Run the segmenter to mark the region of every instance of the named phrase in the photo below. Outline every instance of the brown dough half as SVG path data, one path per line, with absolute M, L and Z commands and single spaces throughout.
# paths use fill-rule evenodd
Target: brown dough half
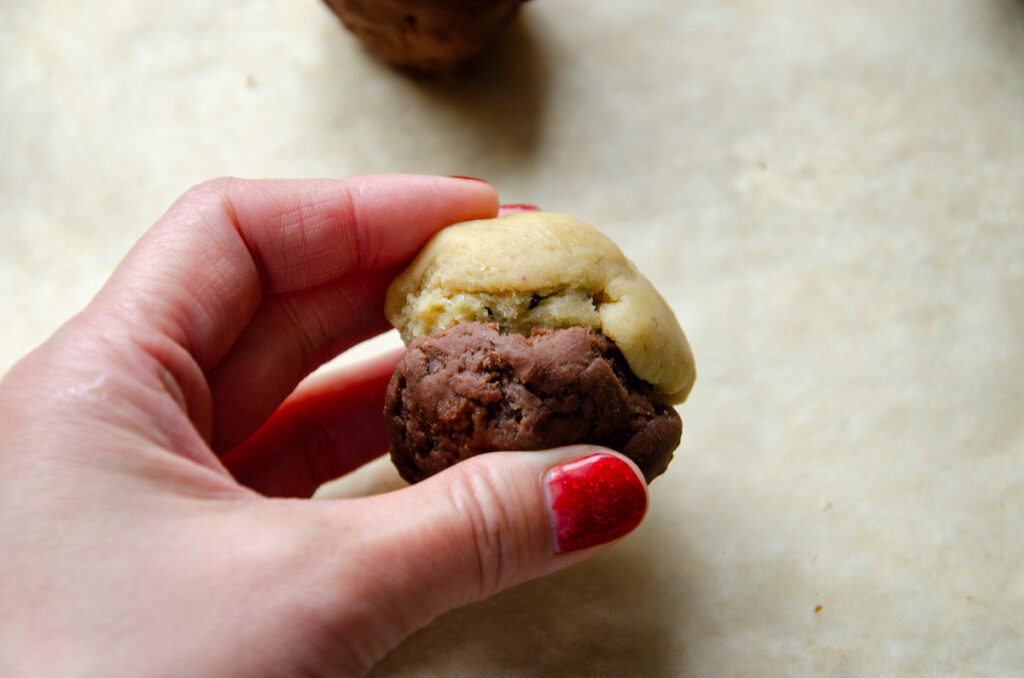
M 535 450 L 580 443 L 599 444 L 622 452 L 640 467 L 648 482 L 665 471 L 681 438 L 682 424 L 678 414 L 658 389 L 634 376 L 613 342 L 592 328 L 536 329 L 529 335 L 499 333 L 497 325 L 466 321 L 446 330 L 414 339 L 397 365 L 386 395 L 385 412 L 393 462 L 405 480 L 415 483 L 473 455 L 500 450 Z

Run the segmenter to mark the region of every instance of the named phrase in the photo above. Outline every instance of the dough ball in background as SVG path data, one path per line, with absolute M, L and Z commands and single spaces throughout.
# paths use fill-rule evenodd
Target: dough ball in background
M 367 50 L 390 64 L 423 72 L 440 73 L 455 71 L 486 49 L 514 17 L 525 0 L 325 0 L 326 4 L 341 20 L 345 27 L 358 37 Z

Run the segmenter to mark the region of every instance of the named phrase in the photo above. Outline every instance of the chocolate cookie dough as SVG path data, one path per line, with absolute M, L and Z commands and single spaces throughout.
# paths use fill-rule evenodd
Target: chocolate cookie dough
M 575 327 L 561 329 L 535 328 L 528 334 L 499 332 L 498 324 L 465 322 L 413 340 L 396 368 L 387 392 L 385 411 L 393 462 L 405 480 L 414 483 L 474 455 L 499 450 L 534 450 L 578 443 L 593 443 L 621 451 L 639 465 L 648 482 L 665 471 L 681 438 L 681 419 L 658 388 L 636 377 L 614 343 L 594 328 Z

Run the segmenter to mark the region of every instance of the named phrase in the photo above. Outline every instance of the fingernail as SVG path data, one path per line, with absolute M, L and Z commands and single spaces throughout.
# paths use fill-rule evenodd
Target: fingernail
M 504 204 L 506 205 L 501 205 L 499 209 L 503 212 L 513 212 L 536 211 L 540 211 L 540 208 L 531 204 Z
M 486 180 L 474 177 L 454 175 L 450 175 L 451 178 L 473 181 L 489 184 Z
M 617 456 L 599 453 L 557 466 L 548 471 L 545 479 L 550 521 L 556 554 L 584 549 L 614 540 L 632 531 L 643 519 L 647 506 L 646 486 L 630 465 Z

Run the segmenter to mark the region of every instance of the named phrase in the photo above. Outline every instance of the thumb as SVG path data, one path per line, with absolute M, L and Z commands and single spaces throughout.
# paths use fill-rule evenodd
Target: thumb
M 368 521 L 374 528 L 359 531 L 362 563 L 371 565 L 372 579 L 363 583 L 378 609 L 402 609 L 406 635 L 448 609 L 480 600 L 512 586 L 582 560 L 604 545 L 632 531 L 641 521 L 647 509 L 647 487 L 637 466 L 619 453 L 592 446 L 573 446 L 545 452 L 496 452 L 474 457 L 411 487 L 387 494 L 358 500 L 360 521 Z

